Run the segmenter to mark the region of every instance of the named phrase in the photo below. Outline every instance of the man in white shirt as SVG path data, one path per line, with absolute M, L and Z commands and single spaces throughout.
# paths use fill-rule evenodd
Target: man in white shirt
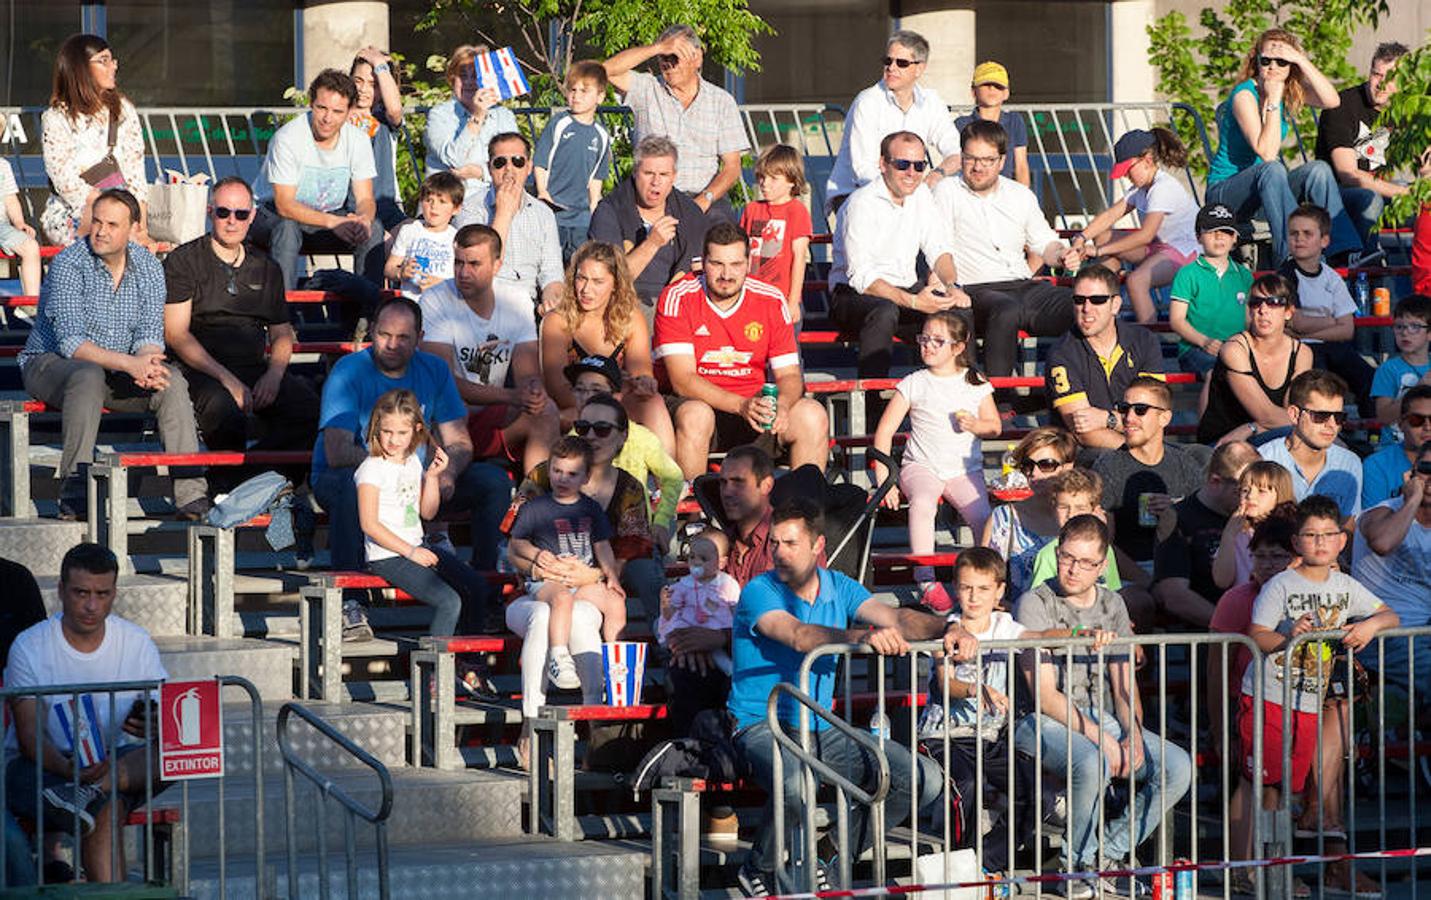
M 155 710 L 140 691 L 123 692 L 82 694 L 77 705 L 70 694 L 12 699 L 14 722 L 6 737 L 6 798 L 11 814 L 36 821 L 41 811 L 35 807 L 37 792 L 45 798 L 46 830 L 72 831 L 76 818 L 82 833 L 81 856 L 86 880 L 96 882 L 121 881 L 125 874 L 122 839 L 118 856 L 111 855 L 109 802 L 118 800 L 118 822 L 144 803 L 147 780 L 156 794 L 164 787 L 158 780 L 158 722 Z M 11 647 L 3 679 L 7 688 L 45 688 L 71 684 L 161 681 L 168 677 L 154 642 L 143 628 L 110 613 L 117 594 L 118 563 L 113 553 L 100 545 L 84 542 L 70 549 L 62 559 L 58 589 L 61 611 L 22 632 Z M 146 773 L 145 741 L 152 745 L 148 760 L 152 768 Z
M 254 189 L 259 211 L 251 239 L 256 245 L 266 250 L 283 271 L 286 290 L 297 288 L 299 257 L 304 249 L 353 253 L 355 270 L 381 285 L 383 228 L 375 225 L 376 209 L 373 187 L 377 169 L 368 135 L 346 121 L 358 94 L 351 77 L 335 69 L 324 69 L 309 86 L 310 111 L 288 122 L 274 134 Z
M 890 370 L 893 339 L 897 330 L 913 338 L 928 313 L 945 308 L 970 306 L 970 298 L 957 286 L 947 217 L 942 216 L 923 180 L 927 164 L 924 141 L 911 131 L 898 131 L 884 137 L 880 145 L 879 178 L 856 190 L 842 207 L 837 220 L 830 276 L 832 318 L 844 333 L 858 336 L 860 377 L 886 377 Z M 924 284 L 917 283 L 916 260 L 920 251 L 933 266 Z
M 946 222 L 952 221 L 952 242 L 957 279 L 971 299 L 975 331 L 983 339 L 985 370 L 991 377 L 1012 375 L 1017 355 L 1019 330 L 1045 337 L 1064 335 L 1075 325 L 1071 291 L 1048 282 L 1033 280 L 1025 250 L 1040 255 L 1048 266 L 1076 267 L 1079 257 L 1050 227 L 1032 190 L 1000 175 L 1007 149 L 1007 134 L 997 122 L 976 119 L 961 131 L 960 174 L 939 183 L 933 193 Z
M 917 84 L 926 70 L 930 47 L 925 38 L 915 32 L 900 30 L 890 37 L 882 60 L 883 74 L 881 81 L 861 91 L 852 102 L 845 120 L 842 142 L 826 186 L 826 215 L 834 214 L 855 190 L 879 177 L 880 143 L 885 136 L 896 131 L 912 132 L 941 154 L 941 166 L 930 173 L 931 180 L 957 172 L 959 148 L 958 133 L 948 107 L 935 90 Z
M 469 408 L 468 430 L 472 439 L 474 460 L 504 458 L 521 463 L 523 473 L 545 461 L 560 435 L 558 411 L 542 386 L 539 345 L 530 299 L 524 289 L 498 277 L 503 261 L 503 242 L 495 230 L 485 225 L 467 225 L 457 232 L 454 249 L 454 278 L 424 291 L 419 301 L 425 324 L 420 349 L 442 358 L 451 367 L 459 393 Z
M 547 205 L 526 192 L 525 185 L 531 170 L 531 148 L 527 138 L 519 133 L 508 132 L 494 136 L 489 143 L 488 167 L 491 175 L 491 185 L 475 219 L 476 223 L 490 226 L 500 237 L 504 247 L 501 270 L 498 276 L 503 282 L 519 286 L 526 296 L 540 299 L 543 309 L 554 308 L 564 289 L 564 275 L 560 238 L 554 213 Z

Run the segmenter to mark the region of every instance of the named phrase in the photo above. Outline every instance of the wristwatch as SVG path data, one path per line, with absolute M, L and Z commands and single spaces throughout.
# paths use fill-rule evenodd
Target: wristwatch
M 1106 427 L 1110 430 L 1116 431 L 1119 420 L 1116 412 L 1111 410 L 1107 413 Z
M 715 195 L 709 190 L 703 190 L 700 195 L 700 196 L 705 198 L 709 204 L 713 205 L 716 199 Z
M 390 66 L 387 62 L 383 62 L 374 67 L 373 70 L 374 75 L 378 75 L 390 71 Z

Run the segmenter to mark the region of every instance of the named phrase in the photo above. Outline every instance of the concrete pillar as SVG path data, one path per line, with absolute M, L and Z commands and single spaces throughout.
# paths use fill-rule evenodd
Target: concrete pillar
M 294 37 L 301 50 L 296 54 L 301 62 L 301 71 L 295 73 L 296 84 L 304 90 L 316 74 L 325 68 L 335 68 L 346 72 L 358 50 L 368 45 L 389 49 L 389 7 L 385 0 L 337 0 L 333 2 L 307 0 L 295 17 L 295 28 L 302 28 Z
M 1113 102 L 1150 102 L 1156 99 L 1156 73 L 1149 59 L 1147 27 L 1153 23 L 1156 13 L 1154 0 L 1113 0 L 1109 4 L 1109 100 Z
M 927 0 L 913 0 L 902 4 L 902 15 L 898 22 L 898 28 L 915 31 L 925 37 L 931 46 L 930 59 L 921 83 L 936 90 L 944 100 L 957 110 L 972 106 L 970 83 L 976 60 L 976 17 L 973 2 L 943 2 Z

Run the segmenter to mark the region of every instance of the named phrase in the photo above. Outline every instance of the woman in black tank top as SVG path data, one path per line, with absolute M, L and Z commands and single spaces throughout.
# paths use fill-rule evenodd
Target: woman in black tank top
M 1208 444 L 1248 439 L 1255 431 L 1288 425 L 1284 412 L 1286 391 L 1294 376 L 1311 367 L 1311 350 L 1285 332 L 1297 305 L 1296 291 L 1289 279 L 1275 273 L 1257 278 L 1250 290 L 1247 303 L 1248 329 L 1229 339 L 1221 350 L 1210 378 L 1208 406 L 1198 425 L 1198 442 Z

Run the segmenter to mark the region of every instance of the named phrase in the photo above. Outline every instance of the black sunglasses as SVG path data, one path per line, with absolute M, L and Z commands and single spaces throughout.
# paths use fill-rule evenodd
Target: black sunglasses
M 1271 296 L 1251 295 L 1246 303 L 1249 308 L 1255 308 L 1259 306 L 1284 307 L 1289 306 L 1289 297 Z
M 1329 418 L 1335 421 L 1338 426 L 1344 425 L 1348 418 L 1348 414 L 1343 410 L 1334 411 L 1328 410 L 1317 410 L 1303 409 L 1302 412 L 1311 418 L 1313 423 L 1318 424 L 1325 424 Z
M 1402 417 L 1407 425 L 1413 428 L 1418 428 L 1422 427 L 1429 421 L 1431 421 L 1431 415 L 1408 413 Z
M 1417 474 L 1424 475 L 1431 475 L 1431 460 L 1420 460 L 1416 465 L 1415 470 Z
M 1045 458 L 1036 460 L 1032 459 L 1026 459 L 1020 466 L 1021 471 L 1027 475 L 1036 468 L 1040 471 L 1046 473 L 1054 472 L 1064 464 L 1061 460 Z
M 1115 410 L 1121 415 L 1126 416 L 1130 411 L 1141 417 L 1146 416 L 1150 410 L 1154 410 L 1169 411 L 1168 408 L 1153 404 L 1139 402 L 1135 403 L 1130 403 L 1125 401 L 1121 401 L 1115 404 Z
M 513 155 L 511 156 L 495 156 L 490 159 L 491 168 L 495 170 L 499 170 L 503 168 L 510 162 L 514 169 L 524 169 L 527 163 L 527 158 L 523 155 Z
M 923 173 L 930 163 L 923 160 L 916 161 L 912 160 L 887 158 L 887 162 L 896 169 L 900 171 L 906 171 L 912 168 L 916 172 Z
M 1281 68 L 1286 68 L 1291 65 L 1290 61 L 1280 58 L 1263 55 L 1258 55 L 1258 64 L 1264 68 L 1274 66 Z
M 585 437 L 593 431 L 599 439 L 607 437 L 618 428 L 615 423 L 605 422 L 592 422 L 585 420 L 578 420 L 573 423 L 573 428 L 577 435 Z
M 885 56 L 881 60 L 884 67 L 888 67 L 892 65 L 896 66 L 902 70 L 918 63 L 917 60 L 897 58 Z
M 253 212 L 252 208 L 232 208 L 221 206 L 217 206 L 212 208 L 214 214 L 219 220 L 228 219 L 231 215 L 238 221 L 245 221 L 249 219 Z
M 1071 297 L 1075 305 L 1080 305 L 1091 304 L 1097 306 L 1101 306 L 1106 304 L 1113 298 L 1113 294 L 1099 294 L 1087 295 L 1075 294 Z

